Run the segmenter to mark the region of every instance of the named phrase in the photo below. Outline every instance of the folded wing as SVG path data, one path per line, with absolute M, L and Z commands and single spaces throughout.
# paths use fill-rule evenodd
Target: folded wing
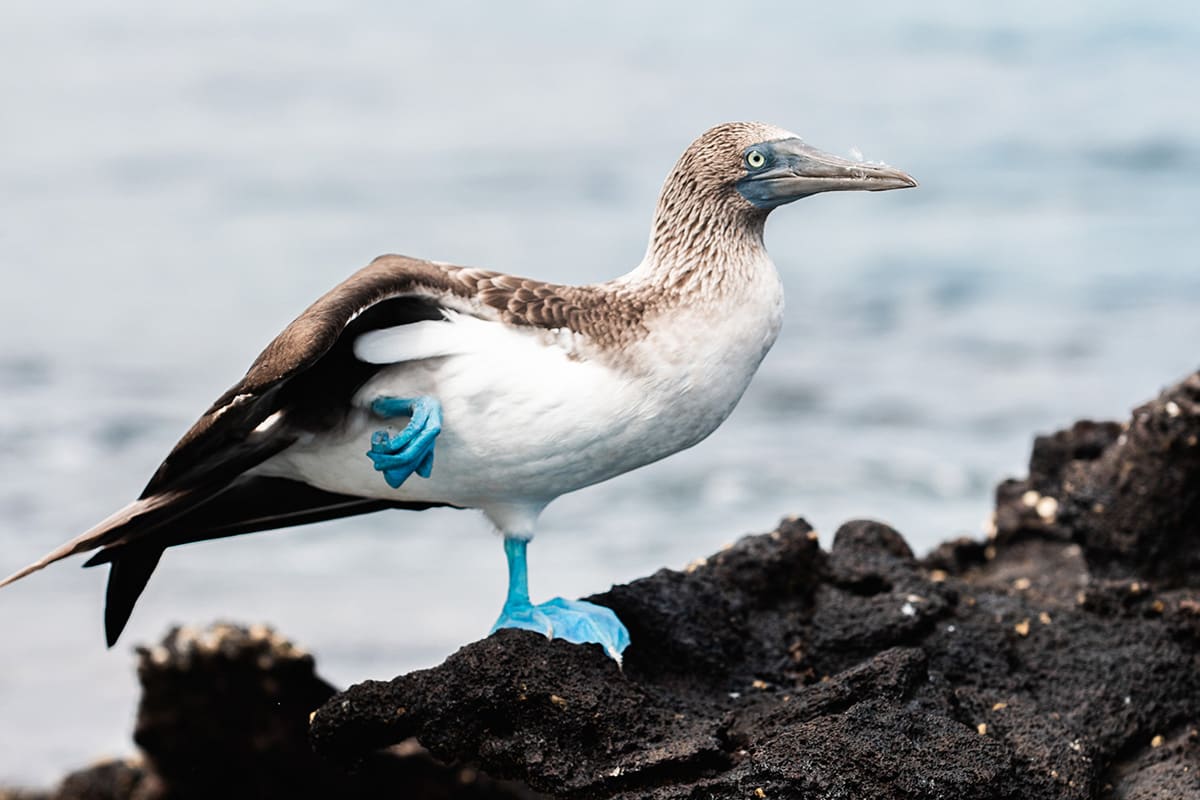
M 394 256 L 378 259 L 326 294 L 296 319 L 255 360 L 245 377 L 220 397 L 182 437 L 156 471 L 139 498 L 103 521 L 0 583 L 5 586 L 56 561 L 78 553 L 101 549 L 86 565 L 111 564 L 105 625 L 109 644 L 114 643 L 166 547 L 192 542 L 367 513 L 385 508 L 428 508 L 428 504 L 392 502 L 325 492 L 297 481 L 248 475 L 247 471 L 293 444 L 299 436 L 338 424 L 355 392 L 380 366 L 354 356 L 354 342 L 369 331 L 440 324 L 448 311 L 495 318 L 496 310 L 476 300 L 471 291 L 485 273 Z

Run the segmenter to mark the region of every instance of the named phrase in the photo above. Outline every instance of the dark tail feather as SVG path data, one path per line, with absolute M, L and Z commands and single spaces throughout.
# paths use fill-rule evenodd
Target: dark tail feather
M 146 586 L 164 551 L 161 547 L 136 544 L 118 548 L 121 552 L 119 557 L 112 560 L 108 579 L 104 620 L 107 645 L 111 648 L 117 641 L 128 621 L 137 600 Z
M 243 477 L 224 487 L 201 487 L 142 498 L 88 531 L 0 583 L 1 587 L 69 555 L 100 548 L 83 566 L 110 563 L 105 620 L 107 643 L 112 647 L 125 626 L 136 603 L 166 547 L 362 514 L 387 508 L 424 509 L 443 504 L 369 499 L 328 492 L 285 478 Z
M 425 509 L 439 504 L 366 499 L 327 492 L 296 481 L 280 478 L 253 477 L 240 479 L 228 487 L 136 538 L 111 545 L 95 553 L 83 566 L 90 567 L 111 562 L 105 616 L 106 634 L 111 648 L 124 628 L 136 602 L 166 548 L 196 542 L 368 513 L 388 508 Z
M 197 542 L 301 525 L 364 514 L 390 508 L 422 510 L 445 504 L 369 499 L 327 492 L 290 479 L 255 477 L 240 480 L 154 532 L 153 538 L 157 546 L 164 548 Z M 122 558 L 126 544 L 119 544 L 97 551 L 83 566 L 92 567 Z
M 126 506 L 92 528 L 49 553 L 39 560 L 0 581 L 0 588 L 10 584 L 57 561 L 76 554 L 102 547 L 106 547 L 136 538 L 181 514 L 197 503 L 203 496 L 192 490 L 179 490 L 140 499 Z

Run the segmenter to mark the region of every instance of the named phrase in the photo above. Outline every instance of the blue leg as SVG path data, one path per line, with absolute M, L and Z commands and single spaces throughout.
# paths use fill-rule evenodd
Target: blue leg
M 492 632 L 502 628 L 519 628 L 538 632 L 550 638 L 560 638 L 575 643 L 599 643 L 611 657 L 620 662 L 621 654 L 630 642 L 628 632 L 611 609 L 584 601 L 555 598 L 539 605 L 532 605 L 529 598 L 526 556 L 527 540 L 505 536 L 504 543 L 509 573 L 508 595 L 499 618 L 493 627 Z
M 422 478 L 429 478 L 432 471 L 435 441 L 441 430 L 442 414 L 440 403 L 434 397 L 424 396 L 411 399 L 384 397 L 372 402 L 372 412 L 386 419 L 401 416 L 409 416 L 410 420 L 406 427 L 393 438 L 387 430 L 378 430 L 371 436 L 371 449 L 366 454 L 372 461 L 376 470 L 382 472 L 385 481 L 393 488 L 399 488 L 414 472 Z

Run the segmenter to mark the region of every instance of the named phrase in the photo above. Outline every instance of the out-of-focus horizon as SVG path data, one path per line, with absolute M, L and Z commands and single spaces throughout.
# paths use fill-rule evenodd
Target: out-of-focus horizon
M 582 595 L 706 554 L 743 533 L 769 530 L 782 514 L 803 514 L 828 538 L 843 520 L 866 515 L 893 523 L 919 551 L 955 535 L 979 535 L 997 481 L 1023 471 L 1033 437 L 1083 417 L 1116 418 L 1198 364 L 1200 335 L 1200 105 L 1192 101 L 1200 68 L 1200 17 L 1187 4 L 790 4 L 701 2 L 574 4 L 209 3 L 195 7 L 133 0 L 120 8 L 15 0 L 0 11 L 0 258 L 0 574 L 19 567 L 132 499 L 177 437 L 244 369 L 269 338 L 318 295 L 381 252 L 396 252 L 574 283 L 614 278 L 640 260 L 660 183 L 685 146 L 711 124 L 757 118 L 793 130 L 821 149 L 893 163 L 922 181 L 916 191 L 820 196 L 775 212 L 766 239 L 789 293 L 784 332 L 742 403 L 722 429 L 692 451 L 553 503 L 531 552 L 535 598 Z M 168 552 L 117 649 L 102 647 L 103 572 L 60 564 L 0 593 L 0 783 L 44 782 L 101 754 L 127 752 L 135 691 L 130 647 L 159 637 L 172 622 L 266 621 L 316 652 L 321 673 L 339 685 L 432 664 L 489 628 L 504 596 L 502 550 L 475 513 L 383 514 Z

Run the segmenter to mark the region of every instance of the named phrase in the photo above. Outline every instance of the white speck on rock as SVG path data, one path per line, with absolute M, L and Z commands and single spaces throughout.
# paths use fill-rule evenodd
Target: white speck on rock
M 1039 517 L 1046 523 L 1050 523 L 1055 522 L 1059 505 L 1056 498 L 1049 496 L 1044 496 L 1036 503 L 1035 510 Z
M 916 615 L 917 611 L 914 605 L 910 602 L 905 602 L 899 611 L 905 616 L 911 617 Z

